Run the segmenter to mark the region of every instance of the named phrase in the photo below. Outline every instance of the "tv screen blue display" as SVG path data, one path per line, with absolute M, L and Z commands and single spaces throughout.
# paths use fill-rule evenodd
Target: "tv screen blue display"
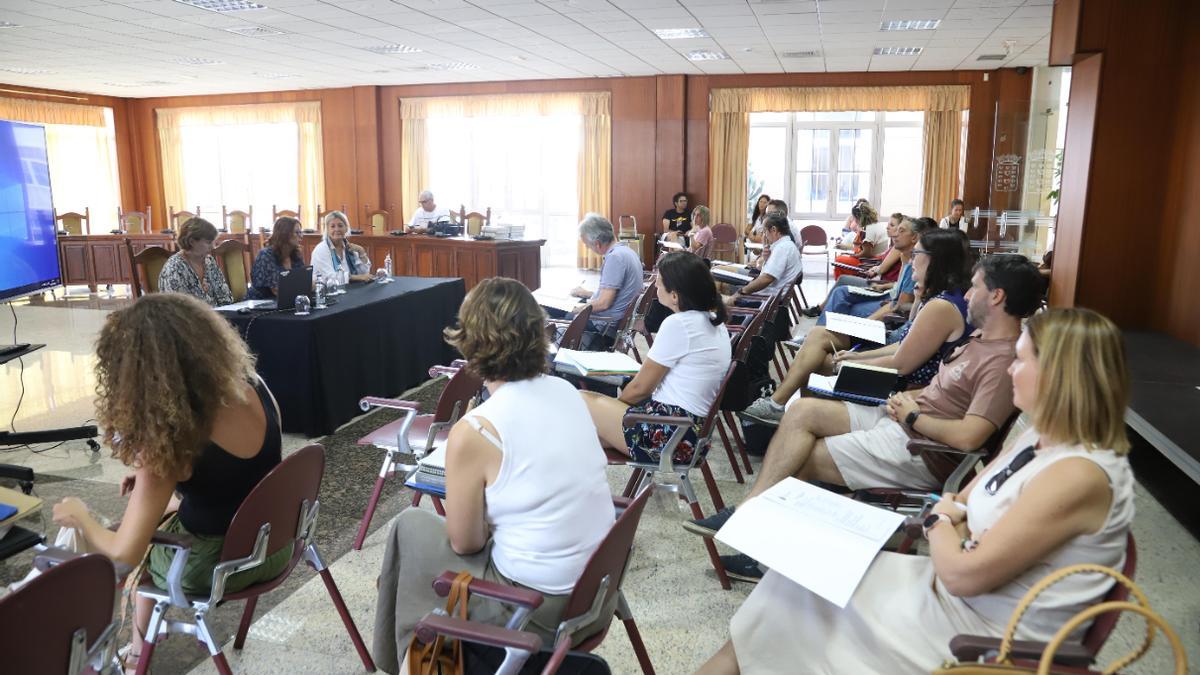
M 62 284 L 57 244 L 44 127 L 37 125 L 0 120 L 0 301 L 7 300 Z

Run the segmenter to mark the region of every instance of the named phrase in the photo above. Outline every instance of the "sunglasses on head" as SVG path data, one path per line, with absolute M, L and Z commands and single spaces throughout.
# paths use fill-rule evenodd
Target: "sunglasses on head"
M 1035 455 L 1035 446 L 1031 445 L 1019 452 L 1005 468 L 990 478 L 985 485 L 985 491 L 990 495 L 995 495 L 998 490 L 1016 473 L 1034 459 Z

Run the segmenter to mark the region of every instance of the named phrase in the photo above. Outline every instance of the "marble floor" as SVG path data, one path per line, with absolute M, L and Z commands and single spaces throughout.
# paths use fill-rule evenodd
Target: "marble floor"
M 728 620 L 752 588 L 736 582 L 732 591 L 721 591 L 698 539 L 679 527 L 687 515 L 679 502 L 652 500 L 641 522 L 632 564 L 623 587 L 658 673 L 690 673 L 728 637 Z M 92 343 L 108 311 L 128 301 L 72 293 L 67 300 L 14 302 L 18 340 L 49 345 L 24 360 L 24 396 L 19 363 L 0 365 L 0 412 L 19 430 L 78 425 L 93 417 Z M 355 673 L 363 670 L 321 583 L 312 572 L 298 567 L 291 580 L 262 601 L 244 651 L 234 653 L 231 640 L 241 606 L 223 607 L 214 612 L 215 630 L 236 673 Z M 347 550 L 380 458 L 372 454 L 340 455 L 327 472 L 321 499 L 348 505 L 328 513 L 322 508 L 320 545 L 330 561 L 330 569 L 367 644 L 371 645 L 375 590 L 389 518 L 404 507 L 398 489 L 383 502 L 362 551 Z M 1185 642 L 1192 664 L 1200 664 L 1200 591 L 1191 574 L 1200 557 L 1200 543 L 1152 494 L 1139 484 L 1134 532 L 1139 548 L 1137 579 L 1155 608 L 1173 624 Z M 110 458 L 106 449 L 96 454 L 74 441 L 49 449 L 0 451 L 0 462 L 26 464 L 39 473 L 38 492 L 49 503 L 66 494 L 84 494 L 95 511 L 118 517 L 125 501 L 115 494 L 126 469 Z M 157 672 L 216 672 L 193 641 L 175 637 L 156 653 Z M 599 651 L 616 673 L 631 674 L 639 671 L 622 627 L 615 625 Z M 1115 658 L 1138 644 L 1141 623 L 1123 618 L 1103 654 Z M 747 488 L 736 483 L 720 449 L 713 450 L 713 469 L 725 501 L 736 502 Z M 1168 672 L 1169 655 L 1159 640 L 1148 656 L 1128 672 L 1149 673 Z M 542 274 L 546 288 L 577 285 L 580 271 L 563 269 Z M 0 564 L 0 575 L 5 583 L 24 574 L 29 558 L 19 557 Z M 825 282 L 816 263 L 803 289 L 810 300 L 824 296 Z M 335 434 L 336 438 L 355 436 L 358 428 L 371 429 L 378 421 L 360 418 Z M 623 468 L 608 469 L 614 493 L 621 489 L 627 476 Z M 291 452 L 311 441 L 289 434 L 284 449 Z M 57 528 L 46 518 L 29 522 L 52 536 Z M 10 313 L 0 313 L 0 335 L 11 335 Z M 701 505 L 707 514 L 713 508 L 701 486 Z

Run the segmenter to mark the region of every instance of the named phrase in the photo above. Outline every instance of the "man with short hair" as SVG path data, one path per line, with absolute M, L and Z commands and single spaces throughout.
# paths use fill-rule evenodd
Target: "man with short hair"
M 687 234 L 691 227 L 691 217 L 688 205 L 688 195 L 684 192 L 678 192 L 672 197 L 673 208 L 665 211 L 662 217 L 664 231 L 667 236 L 673 239 Z
M 930 439 L 962 451 L 974 451 L 1013 415 L 1012 382 L 1007 370 L 1014 359 L 1022 319 L 1033 314 L 1041 302 L 1038 268 L 1021 255 L 991 255 L 977 264 L 968 295 L 968 322 L 978 328 L 968 341 L 947 356 L 930 385 L 915 395 L 903 391 L 892 395 L 885 406 L 873 407 L 826 399 L 801 398 L 787 409 L 769 446 L 756 482 L 745 499 L 753 498 L 789 476 L 861 489 L 871 487 L 902 487 L 938 490 L 957 463 L 945 463 L 937 453 L 910 454 L 906 447 L 910 439 Z M 754 582 L 763 574 L 754 559 L 739 555 L 722 557 L 731 578 Z M 692 532 L 711 537 L 731 516 L 734 508 L 727 508 L 708 518 L 689 521 L 683 527 Z
M 448 209 L 444 208 L 438 208 L 434 200 L 433 192 L 425 190 L 418 195 L 419 206 L 414 213 L 409 224 L 409 229 L 426 230 L 430 224 L 443 220 L 449 220 L 450 216 Z

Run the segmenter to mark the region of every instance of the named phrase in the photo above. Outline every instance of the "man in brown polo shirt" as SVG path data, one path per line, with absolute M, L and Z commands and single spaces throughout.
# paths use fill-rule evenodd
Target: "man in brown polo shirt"
M 1014 358 L 1022 321 L 1039 307 L 1042 283 L 1036 266 L 1019 255 L 993 255 L 982 260 L 976 267 L 968 295 L 968 321 L 979 330 L 946 358 L 932 382 L 920 392 L 895 393 L 885 406 L 873 407 L 833 400 L 802 398 L 789 408 L 769 446 L 760 472 L 746 499 L 752 498 L 789 476 L 847 486 L 851 488 L 884 487 L 940 488 L 950 470 L 911 454 L 906 447 L 909 438 L 928 438 L 966 452 L 978 448 L 1013 414 L 1012 383 L 1007 371 Z M 708 518 L 685 522 L 684 529 L 707 536 L 714 534 L 734 511 L 729 507 Z M 732 560 L 729 571 L 743 566 Z

